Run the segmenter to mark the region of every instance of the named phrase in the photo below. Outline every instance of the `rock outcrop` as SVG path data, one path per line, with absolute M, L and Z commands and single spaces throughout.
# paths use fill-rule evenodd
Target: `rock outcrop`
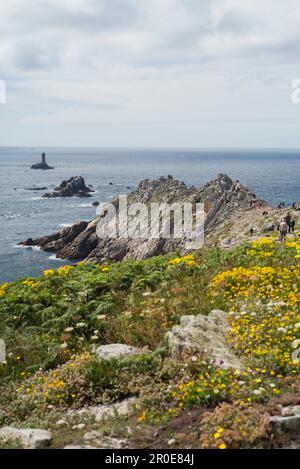
M 55 169 L 55 168 L 48 165 L 46 161 L 46 154 L 44 153 L 42 153 L 41 158 L 41 162 L 33 165 L 32 164 L 31 169 L 40 170 L 51 170 Z
M 50 432 L 45 430 L 35 429 L 21 429 L 10 427 L 5 427 L 0 429 L 0 441 L 4 443 L 11 441 L 15 441 L 21 444 L 22 447 L 26 449 L 43 449 L 49 446 L 51 442 L 52 437 Z
M 170 176 L 161 178 L 157 180 L 143 180 L 135 191 L 128 194 L 128 205 L 135 203 L 144 203 L 149 209 L 152 203 L 165 203 L 169 204 L 178 203 L 203 203 L 206 211 L 205 230 L 206 240 L 212 242 L 233 220 L 246 213 L 251 220 L 251 211 L 267 206 L 266 202 L 257 198 L 250 190 L 238 181 L 234 182 L 226 175 L 220 174 L 216 179 L 206 184 L 202 188 L 188 187 L 185 183 L 174 179 Z M 40 246 L 43 250 L 55 252 L 58 257 L 77 260 L 82 259 L 91 260 L 99 262 L 128 258 L 143 259 L 156 255 L 177 251 L 184 253 L 188 251 L 186 244 L 186 238 L 152 238 L 148 236 L 137 238 L 115 238 L 101 239 L 97 237 L 96 229 L 99 218 L 96 217 L 91 223 L 80 222 L 53 235 L 43 237 L 35 240 L 30 239 L 20 244 L 27 246 Z M 119 202 L 117 198 L 112 203 L 119 211 Z
M 102 345 L 96 348 L 95 352 L 97 356 L 101 359 L 108 360 L 112 358 L 121 358 L 121 357 L 137 355 L 142 353 L 144 352 L 140 349 L 136 347 L 131 346 L 124 344 L 108 344 L 106 345 Z
M 202 315 L 194 316 L 185 316 L 181 317 L 180 324 L 173 327 L 166 335 L 166 340 L 170 354 L 177 358 L 194 355 L 211 361 L 218 366 L 225 368 L 231 368 L 240 369 L 241 365 L 240 360 L 236 357 L 226 341 L 226 336 L 229 330 L 229 325 L 226 319 L 226 314 L 218 310 L 214 310 L 207 316 Z
M 270 420 L 272 427 L 275 433 L 290 433 L 294 438 L 299 437 L 300 431 L 300 405 L 294 406 L 289 406 L 282 408 L 281 415 L 279 416 L 271 416 Z
M 83 177 L 79 176 L 75 176 L 70 178 L 69 180 L 65 180 L 56 188 L 55 188 L 53 192 L 44 194 L 43 197 L 46 198 L 71 197 L 74 196 L 84 198 L 91 197 L 90 193 L 94 192 L 90 187 L 86 186 L 85 182 Z

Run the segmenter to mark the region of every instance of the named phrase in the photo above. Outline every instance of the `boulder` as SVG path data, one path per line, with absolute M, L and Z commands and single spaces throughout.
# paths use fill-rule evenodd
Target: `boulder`
M 130 398 L 115 404 L 98 406 L 93 409 L 92 412 L 95 416 L 96 422 L 101 422 L 109 418 L 118 416 L 125 416 L 130 414 L 136 405 L 136 398 Z
M 140 407 L 136 398 L 132 397 L 112 404 L 108 404 L 92 406 L 82 408 L 77 410 L 72 409 L 67 412 L 67 416 L 71 417 L 75 415 L 79 417 L 87 417 L 89 418 L 94 417 L 97 422 L 102 422 L 109 418 L 129 415 L 134 409 Z
M 50 166 L 49 166 L 46 161 L 46 154 L 44 153 L 42 153 L 41 158 L 41 162 L 33 165 L 32 164 L 31 169 L 38 170 L 52 170 L 55 168 Z
M 176 358 L 193 355 L 202 357 L 211 360 L 217 365 L 224 368 L 232 368 L 239 369 L 242 367 L 239 359 L 234 354 L 227 342 L 226 337 L 229 329 L 229 325 L 226 319 L 226 313 L 218 310 L 214 310 L 207 316 L 202 315 L 194 316 L 185 316 L 181 317 L 180 324 L 173 327 L 166 335 L 166 340 L 168 347 L 169 353 Z
M 126 356 L 130 356 L 140 354 L 142 353 L 140 349 L 135 347 L 124 344 L 110 344 L 106 345 L 102 345 L 96 348 L 95 352 L 98 357 L 102 359 L 120 358 Z
M 15 440 L 19 442 L 22 447 L 30 449 L 43 449 L 49 446 L 51 442 L 52 437 L 50 432 L 45 430 L 35 429 L 21 429 L 10 427 L 5 427 L 0 429 L 0 439 L 2 442 L 6 442 L 10 440 Z
M 71 177 L 69 180 L 64 180 L 59 186 L 55 188 L 53 192 L 44 194 L 42 197 L 47 198 L 71 197 L 74 196 L 83 198 L 84 197 L 91 197 L 90 193 L 95 192 L 87 186 L 86 186 L 84 178 L 80 176 Z
M 299 415 L 283 416 L 274 416 L 270 418 L 270 422 L 274 432 L 279 433 L 291 433 L 291 436 L 299 436 L 300 432 L 300 415 L 298 414 Z

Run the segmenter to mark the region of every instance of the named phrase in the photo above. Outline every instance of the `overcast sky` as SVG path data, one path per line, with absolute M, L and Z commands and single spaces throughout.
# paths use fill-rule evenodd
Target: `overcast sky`
M 300 77 L 300 0 L 34 0 L 0 0 L 0 78 L 7 82 L 7 104 L 0 104 L 0 145 L 84 146 L 219 147 L 300 147 L 300 105 L 293 104 L 290 97 L 292 91 L 291 82 Z

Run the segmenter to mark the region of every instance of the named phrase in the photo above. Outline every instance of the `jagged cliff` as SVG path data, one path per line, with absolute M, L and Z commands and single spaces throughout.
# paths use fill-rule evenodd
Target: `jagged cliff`
M 207 242 L 213 242 L 229 223 L 233 223 L 233 219 L 251 211 L 267 207 L 266 202 L 256 197 L 256 195 L 238 181 L 232 181 L 227 175 L 221 174 L 216 178 L 199 188 L 189 187 L 184 183 L 174 179 L 170 176 L 154 180 L 144 179 L 139 185 L 136 191 L 129 193 L 128 198 L 128 204 L 140 202 L 145 203 L 148 207 L 152 203 L 204 203 L 206 212 L 205 233 Z M 81 221 L 57 233 L 33 240 L 29 239 L 22 244 L 26 246 L 40 246 L 43 250 L 55 252 L 58 257 L 78 260 L 83 259 L 102 261 L 119 260 L 130 257 L 137 259 L 141 259 L 174 251 L 186 252 L 186 239 L 178 239 L 99 239 L 96 233 L 97 217 L 89 223 Z M 112 202 L 118 209 L 118 199 Z

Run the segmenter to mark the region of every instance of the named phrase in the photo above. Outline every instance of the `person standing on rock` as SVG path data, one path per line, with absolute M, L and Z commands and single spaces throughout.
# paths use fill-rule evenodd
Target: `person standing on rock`
M 254 234 L 254 230 L 252 226 L 250 229 L 250 236 L 252 237 Z
M 285 220 L 287 224 L 288 228 L 288 232 L 291 233 L 291 216 L 289 212 L 285 218 Z
M 295 231 L 295 221 L 293 218 L 290 223 L 291 232 L 290 230 L 290 232 L 294 233 Z
M 279 226 L 279 239 L 282 243 L 284 241 L 287 235 L 288 230 L 288 226 L 286 220 L 282 219 Z

